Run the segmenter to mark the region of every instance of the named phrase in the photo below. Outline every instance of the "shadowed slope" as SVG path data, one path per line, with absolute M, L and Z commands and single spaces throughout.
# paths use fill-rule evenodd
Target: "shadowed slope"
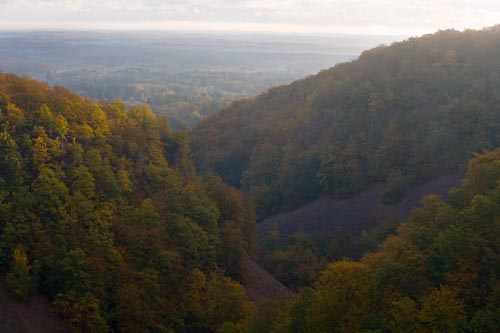
M 279 299 L 288 297 L 293 295 L 293 292 L 285 286 L 265 270 L 256 262 L 252 259 L 248 259 L 247 266 L 247 279 L 244 285 L 248 295 L 251 300 L 258 303 L 263 301 L 266 299 Z
M 423 197 L 431 193 L 435 193 L 444 196 L 449 189 L 460 184 L 460 173 L 440 177 L 423 185 L 416 187 L 409 191 L 404 201 L 396 205 L 384 205 L 380 203 L 380 196 L 386 187 L 383 183 L 376 184 L 346 200 L 337 200 L 327 197 L 318 199 L 290 212 L 286 212 L 264 220 L 258 224 L 258 231 L 260 240 L 273 227 L 278 226 L 281 235 L 285 236 L 300 231 L 313 235 L 329 236 L 338 228 L 342 227 L 351 233 L 358 234 L 362 231 L 370 229 L 376 221 L 382 218 L 391 218 L 406 219 L 411 211 L 415 208 Z
M 56 320 L 50 317 L 49 312 L 49 303 L 45 298 L 39 295 L 32 296 L 26 302 L 20 302 L 16 300 L 10 295 L 6 291 L 3 279 L 0 283 L 0 332 L 7 333 L 52 333 L 58 330 L 59 324 Z

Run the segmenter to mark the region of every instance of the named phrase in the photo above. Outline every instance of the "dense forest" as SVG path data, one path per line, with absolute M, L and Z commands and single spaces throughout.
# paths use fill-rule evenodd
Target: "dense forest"
M 497 87 L 500 83 L 500 28 L 491 28 L 479 31 L 444 31 L 364 51 L 357 60 L 337 65 L 314 76 L 274 89 L 253 99 L 236 102 L 231 107 L 207 118 L 192 133 L 192 146 L 196 163 L 201 171 L 210 170 L 219 174 L 224 181 L 252 195 L 260 219 L 297 207 L 320 196 L 329 195 L 344 199 L 376 181 L 387 181 L 390 186 L 380 199 L 385 203 L 396 203 L 403 198 L 408 188 L 464 167 L 475 152 L 500 146 L 500 115 L 498 108 L 500 97 Z
M 244 258 L 253 251 L 255 218 L 251 203 L 237 191 L 226 185 L 217 176 L 197 177 L 189 156 L 186 134 L 170 131 L 167 118 L 156 117 L 147 106 L 138 106 L 127 110 L 123 103 L 98 104 L 73 94 L 63 88 L 50 88 L 44 84 L 0 72 L 0 270 L 5 274 L 7 287 L 17 298 L 24 300 L 35 290 L 39 290 L 51 300 L 53 312 L 62 322 L 64 332 L 213 332 L 224 322 L 238 322 L 247 314 L 251 306 L 239 281 L 244 279 Z

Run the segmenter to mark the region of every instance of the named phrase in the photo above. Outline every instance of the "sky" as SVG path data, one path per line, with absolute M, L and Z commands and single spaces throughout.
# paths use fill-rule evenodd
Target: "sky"
M 500 24 L 500 0 L 298 0 L 0 0 L 0 29 L 5 30 L 17 29 L 30 30 L 65 29 L 88 30 L 153 30 L 211 32 L 253 32 L 343 34 L 380 35 L 402 35 L 415 36 L 434 32 L 441 29 L 476 29 Z

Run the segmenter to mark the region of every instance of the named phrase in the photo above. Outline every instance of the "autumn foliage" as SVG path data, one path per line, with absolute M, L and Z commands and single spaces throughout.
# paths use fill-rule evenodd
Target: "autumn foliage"
M 171 132 L 166 119 L 155 116 L 147 106 L 138 106 L 128 109 L 120 102 L 100 104 L 80 97 L 60 87 L 50 88 L 44 84 L 0 72 L 0 269 L 6 273 L 7 286 L 13 295 L 24 301 L 36 288 L 52 301 L 53 313 L 62 320 L 64 332 L 212 332 L 225 322 L 239 322 L 250 308 L 243 288 L 238 282 L 246 278 L 243 262 L 254 246 L 254 218 L 252 205 L 237 191 L 224 184 L 216 177 L 204 180 L 198 178 L 191 162 L 186 134 Z

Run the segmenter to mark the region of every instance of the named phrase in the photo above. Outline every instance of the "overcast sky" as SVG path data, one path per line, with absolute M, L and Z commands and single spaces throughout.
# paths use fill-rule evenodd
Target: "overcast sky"
M 146 30 L 211 31 L 236 31 L 322 33 L 375 34 L 402 35 L 420 35 L 442 29 L 453 28 L 458 29 L 471 28 L 475 29 L 500 24 L 500 0 L 300 0 L 0 0 L 0 29 L 113 29 Z

